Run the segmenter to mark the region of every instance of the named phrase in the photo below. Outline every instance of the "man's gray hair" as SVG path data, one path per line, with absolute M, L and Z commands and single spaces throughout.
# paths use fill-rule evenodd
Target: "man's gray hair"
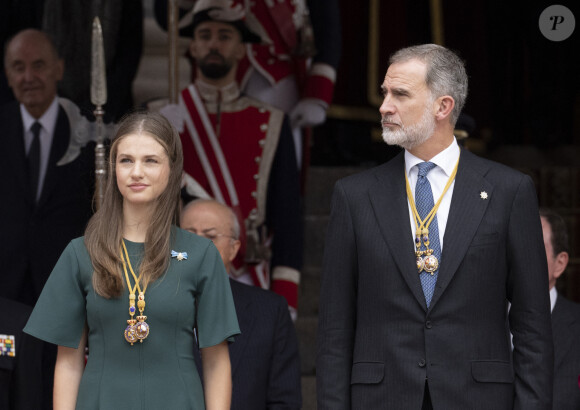
M 402 49 L 394 53 L 389 60 L 389 64 L 402 63 L 416 59 L 426 64 L 427 68 L 425 81 L 435 99 L 448 94 L 455 100 L 455 105 L 450 116 L 451 125 L 455 125 L 466 100 L 468 91 L 468 79 L 463 60 L 454 52 L 442 46 L 434 44 L 423 44 Z

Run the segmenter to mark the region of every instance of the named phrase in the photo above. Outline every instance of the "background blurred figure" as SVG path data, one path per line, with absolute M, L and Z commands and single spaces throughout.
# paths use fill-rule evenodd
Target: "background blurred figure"
M 81 235 L 90 216 L 93 187 L 94 150 L 92 144 L 82 147 L 76 139 L 77 131 L 71 119 L 71 114 L 78 114 L 78 108 L 69 101 L 57 98 L 57 84 L 64 74 L 64 66 L 49 38 L 41 31 L 29 29 L 21 32 L 11 39 L 7 46 L 4 62 L 9 84 L 17 100 L 0 107 L 0 122 L 3 127 L 3 147 L 0 151 L 0 173 L 8 177 L 0 179 L 0 190 L 9 200 L 0 201 L 0 224 L 2 231 L 0 238 L 0 256 L 3 266 L 0 276 L 0 295 L 30 305 L 34 304 L 59 256 L 71 239 Z
M 8 81 L 17 101 L 0 106 L 0 122 L 3 128 L 0 156 L 0 189 L 5 199 L 0 202 L 0 259 L 2 266 L 0 273 L 0 296 L 30 305 L 34 305 L 55 263 L 69 241 L 81 234 L 90 216 L 93 190 L 94 146 L 78 139 L 78 108 L 72 102 L 56 97 L 57 83 L 63 76 L 64 66 L 49 38 L 38 30 L 28 29 L 18 33 L 10 40 L 5 50 L 4 65 Z M 51 405 L 52 383 L 56 350 L 52 345 L 44 344 L 43 373 L 43 392 L 47 405 Z
M 180 130 L 184 153 L 184 170 L 198 182 L 213 198 L 231 207 L 238 217 L 241 225 L 240 248 L 230 273 L 237 279 L 279 293 L 286 298 L 293 314 L 296 314 L 302 257 L 302 229 L 300 183 L 290 128 L 284 112 L 260 101 L 241 95 L 235 79 L 237 67 L 246 50 L 244 43 L 254 41 L 256 36 L 245 25 L 244 10 L 230 2 L 218 0 L 205 0 L 196 4 L 193 17 L 193 36 L 190 46 L 191 56 L 196 60 L 197 74 L 195 82 L 181 92 L 179 105 L 168 105 L 160 110 Z
M 236 337 L 236 342 L 229 345 L 233 384 L 232 397 L 232 410 L 270 410 L 277 409 L 292 410 L 301 408 L 301 393 L 300 364 L 297 337 L 284 298 L 271 292 L 243 284 L 231 279 L 230 283 L 237 315 L 242 334 Z M 181 222 L 182 228 L 212 240 L 220 253 L 227 271 L 231 273 L 232 263 L 240 246 L 240 228 L 236 216 L 230 208 L 213 200 L 198 199 L 187 204 L 182 211 Z
M 2 11 L 0 14 L 0 50 L 5 50 L 5 44 L 13 35 L 22 30 L 28 28 L 40 29 L 42 24 L 42 19 L 44 0 L 4 0 L 2 3 Z M 8 85 L 3 64 L 0 68 L 0 105 L 14 100 L 14 96 Z
M 550 296 L 552 315 L 552 327 L 554 343 L 555 363 L 553 405 L 553 410 L 576 410 L 580 409 L 580 321 L 580 304 L 569 301 L 556 291 L 556 281 L 565 272 L 569 259 L 569 246 L 568 235 L 565 222 L 560 215 L 549 209 L 541 208 L 540 213 L 545 247 L 548 265 Z
M 250 96 L 281 109 L 290 116 L 299 168 L 303 161 L 303 152 L 307 153 L 309 147 L 303 145 L 300 128 L 321 125 L 326 120 L 326 112 L 331 102 L 341 50 L 341 36 L 339 6 L 338 0 L 279 0 L 275 1 L 261 0 L 236 0 L 235 4 L 241 5 L 244 9 L 249 28 L 259 36 L 261 41 L 247 44 L 247 55 L 241 60 L 237 71 L 236 78 L 243 92 Z M 155 0 L 155 16 L 161 27 L 167 28 L 167 0 Z M 190 10 L 194 3 L 209 3 L 216 0 L 204 0 L 190 1 L 186 0 L 179 2 L 183 10 Z M 183 18 L 181 35 L 190 35 L 192 28 L 187 25 L 188 19 Z

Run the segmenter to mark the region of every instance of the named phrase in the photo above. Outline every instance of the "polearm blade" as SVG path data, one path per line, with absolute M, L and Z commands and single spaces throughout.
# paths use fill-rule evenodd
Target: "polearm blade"
M 99 18 L 95 17 L 93 22 L 92 33 L 91 68 L 91 101 L 96 107 L 94 111 L 97 125 L 97 143 L 95 149 L 95 204 L 97 211 L 103 200 L 106 175 L 105 148 L 104 146 L 103 127 L 103 119 L 104 111 L 102 107 L 107 102 L 107 91 L 106 80 L 105 59 L 102 30 Z
M 105 68 L 105 59 L 102 30 L 99 18 L 95 17 L 93 22 L 92 33 L 92 45 L 91 78 L 91 102 L 96 106 L 102 106 L 106 103 L 107 99 L 106 73 Z
M 169 79 L 168 77 L 169 85 L 169 103 L 176 104 L 178 99 L 179 87 L 178 53 L 179 23 L 179 7 L 176 0 L 168 0 L 168 67 Z

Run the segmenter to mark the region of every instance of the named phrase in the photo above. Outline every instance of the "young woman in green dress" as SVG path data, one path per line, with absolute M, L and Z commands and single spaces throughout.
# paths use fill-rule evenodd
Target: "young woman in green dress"
M 110 149 L 109 171 L 102 204 L 89 223 L 84 236 L 71 242 L 57 264 L 25 329 L 30 334 L 58 345 L 54 390 L 55 409 L 195 409 L 229 409 L 231 397 L 231 371 L 227 344 L 239 330 L 227 277 L 218 252 L 211 242 L 178 228 L 183 157 L 179 135 L 164 117 L 156 113 L 132 113 L 120 123 Z M 203 389 L 193 359 L 193 351 L 200 346 L 204 378 Z M 90 344 L 90 353 L 85 366 L 85 347 Z M 193 332 L 197 323 L 197 337 Z

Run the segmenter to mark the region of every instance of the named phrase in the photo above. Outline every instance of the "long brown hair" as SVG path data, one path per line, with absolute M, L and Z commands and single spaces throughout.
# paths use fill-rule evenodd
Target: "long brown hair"
M 105 184 L 103 203 L 90 220 L 85 232 L 85 243 L 93 265 L 93 285 L 96 292 L 103 297 L 109 298 L 121 296 L 124 286 L 124 276 L 120 255 L 123 227 L 123 198 L 116 183 L 116 159 L 119 142 L 125 137 L 131 134 L 143 134 L 153 137 L 165 150 L 169 160 L 170 173 L 166 189 L 157 199 L 145 240 L 144 255 L 139 271 L 144 284 L 155 280 L 165 273 L 170 260 L 171 236 L 172 225 L 177 225 L 179 221 L 180 199 L 180 192 L 183 164 L 182 147 L 178 133 L 162 115 L 149 112 L 136 112 L 128 115 L 122 119 L 112 140 L 108 164 L 108 177 Z

